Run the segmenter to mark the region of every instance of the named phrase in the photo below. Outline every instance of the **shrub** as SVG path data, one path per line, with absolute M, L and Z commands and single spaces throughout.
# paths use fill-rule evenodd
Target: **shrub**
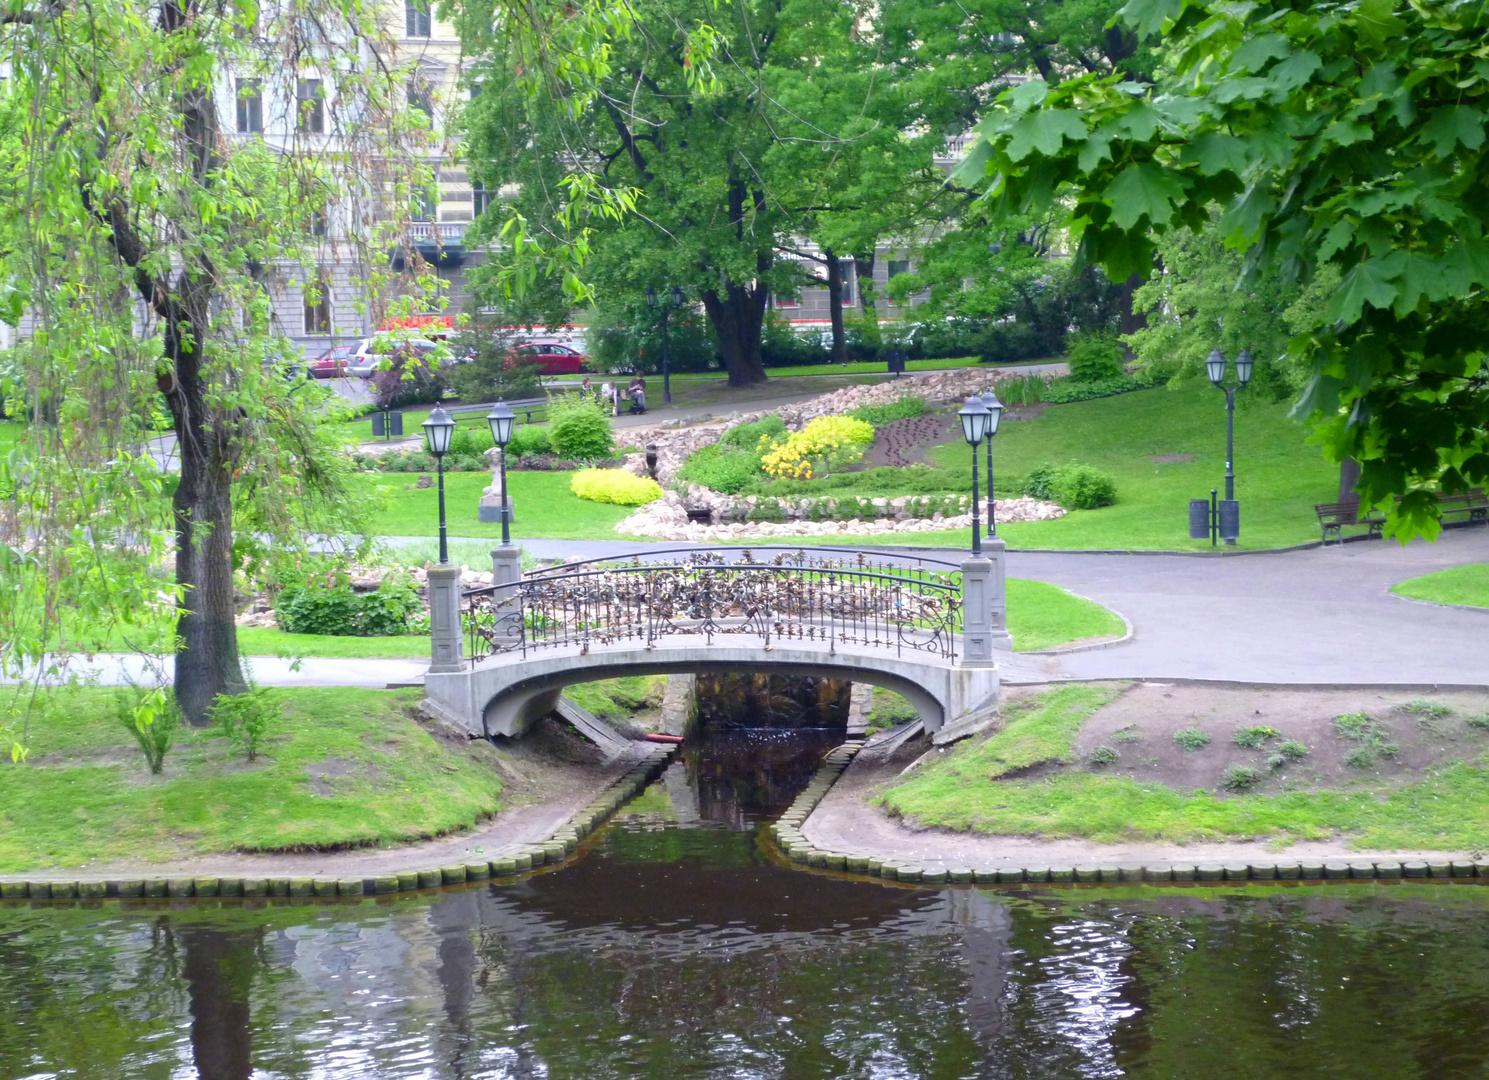
M 249 762 L 255 761 L 267 733 L 270 721 L 279 711 L 280 695 L 272 689 L 256 687 L 247 692 L 236 695 L 218 694 L 211 708 L 211 718 L 226 737 L 243 744 Z
M 1185 728 L 1174 733 L 1174 742 L 1186 751 L 1197 751 L 1202 749 L 1210 743 L 1211 737 L 1208 733 L 1196 728 Z
M 1065 404 L 1108 397 L 1147 388 L 1154 384 L 1153 380 L 1124 375 L 1086 381 L 1070 377 L 1053 380 L 1049 385 L 1045 399 L 1054 404 Z
M 387 360 L 373 372 L 371 380 L 376 404 L 379 409 L 387 409 L 416 404 L 432 404 L 440 401 L 446 390 L 445 372 L 438 359 L 432 358 L 413 346 L 393 344 L 388 346 Z
M 925 410 L 925 399 L 919 396 L 907 396 L 889 404 L 861 406 L 850 411 L 848 415 L 852 418 L 866 422 L 876 429 L 898 420 L 922 415 Z
M 525 425 L 515 429 L 507 448 L 508 456 L 517 458 L 548 455 L 553 452 L 552 443 L 547 429 L 541 426 Z
M 1345 763 L 1354 767 L 1363 768 L 1373 765 L 1377 755 L 1393 756 L 1400 751 L 1396 744 L 1386 741 L 1384 728 L 1366 713 L 1355 713 L 1335 717 L 1334 724 L 1336 731 L 1344 738 L 1356 741 L 1360 745 L 1345 755 Z
M 1046 400 L 1051 383 L 1050 379 L 1037 375 L 1027 375 L 1001 381 L 997 385 L 998 395 L 1006 406 L 1015 406 L 1031 404 Z
M 1235 765 L 1226 769 L 1221 778 L 1222 786 L 1230 790 L 1241 790 L 1256 785 L 1262 778 L 1260 771 L 1252 767 L 1241 765 Z
M 1023 494 L 1029 497 L 1042 500 L 1051 500 L 1051 482 L 1057 470 L 1052 464 L 1043 463 L 1032 469 L 1021 484 Z
M 120 724 L 132 734 L 145 758 L 151 774 L 159 774 L 180 725 L 180 714 L 174 696 L 163 688 L 148 690 L 134 689 L 116 691 L 115 698 L 116 715 Z
M 1274 729 L 1264 726 L 1251 726 L 1239 729 L 1233 734 L 1232 742 L 1237 746 L 1249 749 L 1260 749 L 1271 739 L 1277 737 L 1279 733 Z
M 346 585 L 309 584 L 287 588 L 280 593 L 276 605 L 276 622 L 285 632 L 339 636 L 390 636 L 407 632 L 409 620 L 423 611 L 412 581 L 400 575 L 389 575 L 375 592 L 358 595 Z
M 474 457 L 479 458 L 494 445 L 489 427 L 482 425 L 465 424 L 457 425 L 451 437 L 448 453 L 451 457 Z
M 1292 760 L 1300 760 L 1308 756 L 1310 752 L 1307 746 L 1296 740 L 1286 740 L 1278 746 L 1277 751 L 1282 757 Z
M 1489 713 L 1485 713 L 1468 719 L 1467 722 L 1470 726 L 1481 729 L 1489 729 Z
M 1376 754 L 1369 746 L 1359 746 L 1350 750 L 1343 758 L 1344 764 L 1352 768 L 1365 769 L 1373 767 L 1376 761 Z
M 690 454 L 676 475 L 679 480 L 701 485 L 715 491 L 734 495 L 747 485 L 761 479 L 764 475 L 758 455 L 750 451 L 728 449 L 722 442 L 702 447 Z
M 1419 699 L 1395 706 L 1394 711 L 1415 716 L 1425 720 L 1431 720 L 1444 718 L 1453 714 L 1454 710 L 1449 706 L 1439 703 Z
M 578 461 L 590 461 L 606 459 L 613 454 L 615 445 L 608 418 L 600 407 L 592 402 L 580 401 L 576 395 L 553 399 L 550 406 L 548 431 L 552 449 L 563 458 Z
M 779 478 L 807 479 L 826 474 L 861 460 L 865 447 L 873 440 L 873 427 L 864 421 L 845 416 L 823 416 L 812 420 L 802 429 L 773 444 L 761 454 L 761 465 L 768 475 Z
M 1070 336 L 1067 360 L 1071 378 L 1081 382 L 1090 382 L 1121 377 L 1124 373 L 1124 353 L 1118 341 L 1110 335 L 1098 333 L 1084 333 Z
M 1071 464 L 1057 469 L 1049 479 L 1048 487 L 1051 498 L 1067 509 L 1093 509 L 1111 505 L 1116 501 L 1116 486 L 1114 478 L 1108 473 L 1087 465 Z
M 623 469 L 586 469 L 575 472 L 571 480 L 571 490 L 579 498 L 597 502 L 626 506 L 640 506 L 662 497 L 662 489 L 656 481 L 635 475 Z
M 1118 752 L 1112 747 L 1105 745 L 1099 745 L 1091 750 L 1087 756 L 1088 763 L 1095 767 L 1101 767 L 1115 763 L 1119 757 Z
M 773 439 L 784 436 L 786 432 L 786 426 L 779 416 L 770 414 L 758 421 L 742 424 L 730 429 L 723 434 L 719 441 L 721 445 L 756 453 L 763 437 L 768 436 Z
M 778 499 L 766 498 L 761 500 L 746 514 L 746 520 L 753 522 L 763 522 L 780 523 L 786 521 L 786 515 Z
M 1346 714 L 1336 717 L 1333 722 L 1336 730 L 1341 736 L 1350 739 L 1361 741 L 1373 735 L 1379 736 L 1380 730 L 1379 725 L 1367 714 L 1361 713 Z

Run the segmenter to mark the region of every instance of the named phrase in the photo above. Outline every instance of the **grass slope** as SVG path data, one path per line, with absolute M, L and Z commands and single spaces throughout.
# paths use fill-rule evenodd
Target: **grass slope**
M 160 776 L 150 776 L 130 734 L 116 721 L 109 691 L 87 688 L 53 692 L 30 723 L 28 764 L 0 763 L 0 873 L 47 868 L 80 868 L 97 859 L 163 860 L 193 854 L 397 843 L 469 827 L 498 810 L 501 784 L 495 769 L 433 737 L 406 714 L 419 693 L 336 688 L 283 691 L 283 715 L 274 722 L 261 757 L 250 766 L 239 747 L 211 730 L 182 729 Z
M 1049 583 L 1020 579 L 1007 579 L 1008 630 L 1014 639 L 1015 651 L 1023 652 L 1047 649 L 1091 638 L 1119 637 L 1127 631 L 1124 622 L 1108 609 Z
M 508 491 L 514 502 L 516 519 L 512 526 L 513 540 L 531 536 L 549 539 L 618 539 L 613 526 L 627 516 L 632 508 L 581 500 L 569 490 L 571 474 L 558 472 L 508 472 Z M 376 535 L 401 536 L 429 536 L 438 533 L 438 488 L 414 489 L 415 474 L 388 474 L 361 474 L 350 478 L 350 488 L 374 503 L 386 501 L 388 505 L 372 513 L 372 528 Z M 446 509 L 448 532 L 456 536 L 499 539 L 501 524 L 479 522 L 479 502 L 483 489 L 491 483 L 489 472 L 446 474 Z
M 1403 581 L 1393 586 L 1392 591 L 1404 597 L 1437 603 L 1489 608 L 1489 563 L 1477 563 L 1443 570 Z
M 1480 849 L 1489 821 L 1489 761 L 1456 761 L 1424 774 L 1419 781 L 1392 788 L 1361 784 L 1344 789 L 1225 797 L 1206 791 L 1180 792 L 1162 784 L 1085 772 L 1064 772 L 1041 778 L 1018 779 L 1018 772 L 1044 763 L 1069 761 L 1080 726 L 1119 692 L 1107 686 L 1064 686 L 1010 706 L 1006 726 L 990 738 L 961 747 L 880 793 L 874 800 L 890 812 L 928 826 L 987 834 L 1089 839 L 1096 842 L 1270 839 L 1281 845 L 1296 839 L 1340 839 L 1356 849 Z

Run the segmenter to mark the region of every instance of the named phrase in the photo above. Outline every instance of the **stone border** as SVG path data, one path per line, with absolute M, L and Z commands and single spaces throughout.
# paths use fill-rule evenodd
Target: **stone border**
M 1142 883 L 1159 884 L 1253 881 L 1418 880 L 1489 879 L 1489 858 L 1466 860 L 1373 860 L 1364 856 L 1252 862 L 1233 861 L 1120 863 L 1092 862 L 1016 866 L 1012 864 L 942 867 L 819 848 L 802 834 L 801 827 L 862 748 L 862 741 L 847 741 L 830 753 L 807 788 L 769 828 L 792 865 L 835 870 L 890 881 L 929 884 L 1010 884 Z
M 676 754 L 676 744 L 657 744 L 626 772 L 612 782 L 589 804 L 560 825 L 544 840 L 485 861 L 450 864 L 369 877 L 338 878 L 333 876 L 256 878 L 210 877 L 74 879 L 49 877 L 37 879 L 0 881 L 0 901 L 39 900 L 244 897 L 249 898 L 313 898 L 382 896 L 492 879 L 511 879 L 541 866 L 562 863 L 588 835 L 653 781 Z

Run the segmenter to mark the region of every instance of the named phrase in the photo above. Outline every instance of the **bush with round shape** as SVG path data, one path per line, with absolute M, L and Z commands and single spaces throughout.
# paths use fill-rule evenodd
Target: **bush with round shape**
M 1176 744 L 1186 751 L 1198 751 L 1208 746 L 1211 741 L 1211 736 L 1205 731 L 1195 728 L 1187 728 L 1176 731 L 1173 737 Z
M 546 428 L 533 425 L 524 425 L 515 429 L 506 451 L 509 458 L 517 458 L 548 455 L 553 452 L 552 442 Z
M 662 497 L 663 492 L 659 484 L 649 478 L 639 477 L 623 469 L 584 469 L 574 473 L 571 482 L 571 491 L 580 498 L 590 501 L 626 506 L 640 506 Z
M 1259 783 L 1262 778 L 1260 771 L 1250 766 L 1234 765 L 1225 770 L 1221 778 L 1222 786 L 1229 790 L 1243 790 Z
M 808 479 L 826 474 L 862 460 L 865 448 L 872 442 L 874 433 L 872 424 L 846 416 L 823 416 L 813 420 L 800 430 L 773 444 L 761 454 L 761 464 L 767 475 L 777 478 Z
M 1118 752 L 1112 747 L 1105 745 L 1099 745 L 1091 750 L 1087 757 L 1088 763 L 1094 767 L 1103 767 L 1115 763 L 1119 757 Z
M 773 440 L 784 436 L 786 432 L 785 424 L 778 415 L 770 414 L 757 421 L 738 425 L 725 432 L 719 440 L 720 444 L 729 447 L 754 452 L 758 449 L 763 436 L 768 436 Z
M 599 406 L 591 402 L 580 402 L 575 395 L 555 399 L 550 406 L 548 432 L 553 451 L 563 458 L 578 461 L 594 461 L 609 458 L 614 452 L 615 445 L 608 418 Z
M 677 479 L 690 483 L 698 484 L 723 494 L 735 494 L 747 485 L 761 479 L 763 475 L 759 456 L 753 452 L 728 448 L 722 442 L 702 447 L 690 454 L 677 474 Z
M 1114 504 L 1116 500 L 1116 480 L 1108 473 L 1087 465 L 1071 464 L 1057 469 L 1050 478 L 1048 486 L 1050 497 L 1066 509 L 1094 509 Z
M 1120 377 L 1124 374 L 1124 354 L 1121 346 L 1115 338 L 1109 335 L 1097 333 L 1085 333 L 1070 336 L 1067 360 L 1071 378 L 1081 382 L 1093 382 Z

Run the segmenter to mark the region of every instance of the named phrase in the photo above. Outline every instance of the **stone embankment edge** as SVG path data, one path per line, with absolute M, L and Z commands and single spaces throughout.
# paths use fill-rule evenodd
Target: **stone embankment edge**
M 309 898 L 385 896 L 486 880 L 511 879 L 543 866 L 564 862 L 584 838 L 655 779 L 677 751 L 674 745 L 658 744 L 647 748 L 644 756 L 625 773 L 608 784 L 593 801 L 560 824 L 547 838 L 486 860 L 449 864 L 368 877 L 307 876 L 303 877 L 201 877 L 84 879 L 49 877 L 0 881 L 0 901 L 211 898 L 228 897 L 259 898 Z
M 820 848 L 804 837 L 800 828 L 862 748 L 862 741 L 847 741 L 827 756 L 810 784 L 769 829 L 791 864 L 907 883 L 1004 885 L 1100 883 L 1133 883 L 1160 884 L 1251 881 L 1424 880 L 1489 879 L 1489 859 L 1457 860 L 1372 860 L 1364 857 L 1243 862 L 1179 862 L 1042 864 L 1030 866 L 995 865 L 945 867 L 924 865 L 900 859 Z

